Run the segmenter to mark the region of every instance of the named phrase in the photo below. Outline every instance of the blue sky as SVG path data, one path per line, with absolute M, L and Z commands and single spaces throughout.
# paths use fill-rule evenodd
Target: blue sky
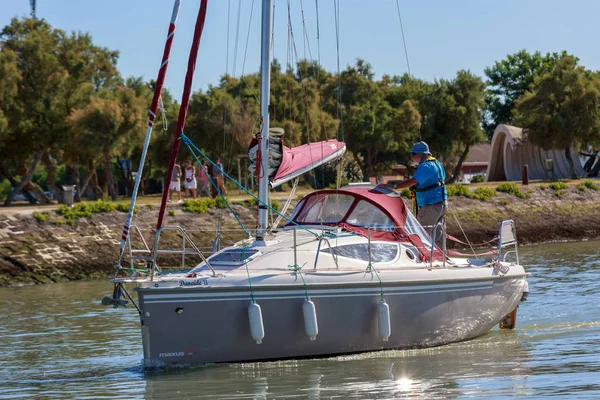
M 592 70 L 600 70 L 599 38 L 600 27 L 596 19 L 600 13 L 600 1 L 512 0 L 495 1 L 473 0 L 449 1 L 400 1 L 412 75 L 428 80 L 453 77 L 458 69 L 467 69 L 482 77 L 484 68 L 518 50 L 550 52 L 565 50 L 581 58 L 581 64 Z M 173 0 L 37 0 L 37 15 L 62 30 L 89 32 L 96 44 L 118 50 L 120 54 L 118 66 L 123 76 L 142 76 L 147 80 L 156 78 L 173 4 Z M 257 72 L 260 62 L 260 0 L 255 0 L 251 19 L 252 0 L 210 0 L 205 29 L 199 53 L 193 88 L 205 90 L 209 84 L 217 84 L 220 76 L 226 71 L 233 73 L 237 76 L 241 73 L 249 21 L 251 25 L 244 73 Z M 360 57 L 371 63 L 377 76 L 401 74 L 407 71 L 395 0 L 340 0 L 340 64 L 342 69 Z M 329 71 L 336 71 L 335 26 L 333 0 L 318 0 L 320 37 L 317 42 L 315 0 L 290 0 L 294 35 L 299 58 L 307 56 L 309 45 L 313 59 L 317 59 L 317 45 L 320 44 L 322 65 Z M 179 99 L 181 93 L 199 0 L 183 0 L 165 86 Z M 275 35 L 274 56 L 284 65 L 287 59 L 287 1 L 275 0 Z M 29 15 L 29 0 L 3 0 L 0 15 L 0 26 L 6 25 L 12 17 Z M 229 63 L 226 67 L 228 4 L 230 8 Z M 236 24 L 239 2 L 241 6 L 237 53 L 235 57 Z M 308 41 L 303 39 L 301 4 L 304 9 Z

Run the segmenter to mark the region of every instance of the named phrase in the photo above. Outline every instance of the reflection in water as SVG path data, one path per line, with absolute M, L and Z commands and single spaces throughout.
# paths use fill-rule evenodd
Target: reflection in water
M 113 398 L 183 399 L 202 398 L 272 399 L 287 396 L 312 399 L 327 398 L 501 398 L 511 396 L 561 396 L 600 397 L 600 283 L 600 261 L 599 242 L 556 244 L 522 248 L 520 256 L 530 273 L 530 300 L 519 308 L 516 331 L 493 331 L 475 340 L 429 349 L 381 352 L 314 360 L 294 360 L 278 362 L 219 365 L 145 373 L 140 368 L 142 353 L 138 319 L 134 309 L 117 310 L 100 306 L 100 299 L 112 289 L 106 282 L 85 282 L 18 288 L 0 289 L 0 397 Z
M 527 387 L 527 378 L 530 373 L 527 365 L 530 358 L 529 345 L 520 343 L 514 332 L 495 332 L 472 341 L 431 349 L 381 352 L 314 360 L 301 360 L 277 362 L 223 365 L 181 370 L 171 370 L 147 375 L 146 398 L 163 398 L 182 392 L 187 385 L 182 382 L 197 382 L 202 393 L 186 392 L 184 397 L 231 398 L 229 397 L 256 399 L 295 396 L 318 399 L 338 396 L 342 398 L 418 398 L 429 399 L 437 397 L 451 398 L 475 392 L 481 395 L 487 392 L 496 396 L 513 394 L 530 395 L 533 391 Z M 490 384 L 499 377 L 503 382 L 501 387 L 494 387 Z M 473 382 L 478 380 L 490 381 L 483 385 L 471 383 L 463 386 L 462 382 Z M 228 391 L 224 388 L 235 388 L 235 391 Z

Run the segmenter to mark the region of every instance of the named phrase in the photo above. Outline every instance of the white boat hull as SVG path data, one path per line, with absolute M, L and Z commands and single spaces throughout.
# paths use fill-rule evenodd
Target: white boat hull
M 242 286 L 236 274 L 218 278 L 201 277 L 189 280 L 139 283 L 138 290 L 144 348 L 144 363 L 146 367 L 160 367 L 172 365 L 251 361 L 324 356 L 380 350 L 436 346 L 472 338 L 487 332 L 518 305 L 524 288 L 526 274 L 521 266 L 513 265 L 505 276 L 498 276 L 491 267 L 417 269 L 381 271 L 382 289 L 376 276 L 371 272 L 350 273 L 314 272 L 305 275 L 307 289 L 295 273 L 262 275 L 263 285 L 253 279 L 252 295 L 247 285 Z M 260 345 L 251 336 L 248 312 L 252 297 L 261 306 L 265 337 Z M 303 307 L 307 293 L 315 306 L 318 322 L 318 334 L 314 341 L 307 335 L 304 324 Z M 390 310 L 391 334 L 387 340 L 379 336 L 377 315 L 382 291 Z M 326 283 L 333 274 L 338 283 Z M 185 281 L 196 284 L 175 287 Z

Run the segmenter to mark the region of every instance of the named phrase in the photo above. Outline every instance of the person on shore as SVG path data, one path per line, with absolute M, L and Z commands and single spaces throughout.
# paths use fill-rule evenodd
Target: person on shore
M 186 196 L 188 197 L 191 195 L 195 200 L 197 197 L 196 191 L 197 189 L 197 184 L 195 171 L 195 167 L 192 165 L 191 160 L 186 160 L 185 177 L 185 182 Z
M 410 188 L 415 192 L 417 205 L 417 219 L 431 237 L 436 224 L 444 219 L 447 211 L 447 200 L 448 196 L 445 184 L 446 175 L 443 165 L 431 155 L 427 143 L 421 141 L 414 144 L 411 150 L 411 160 L 417 167 L 416 171 L 412 178 L 401 182 L 392 186 L 396 189 Z M 437 244 L 442 236 L 442 229 L 438 228 L 435 240 Z
M 181 179 L 182 173 L 181 168 L 179 164 L 175 164 L 174 167 L 169 188 L 169 201 L 172 201 L 172 197 L 173 191 L 177 193 L 178 201 L 181 202 Z
M 224 173 L 223 175 L 224 168 L 219 157 L 217 157 L 215 161 L 215 165 L 212 169 L 212 178 L 214 183 L 218 188 L 218 189 L 223 196 L 227 196 L 227 193 L 224 181 Z M 213 186 L 212 197 L 217 197 L 218 193 Z
M 198 196 L 204 197 L 204 191 L 207 197 L 210 197 L 209 185 L 208 172 L 208 167 L 206 162 L 203 162 L 202 166 L 198 168 Z

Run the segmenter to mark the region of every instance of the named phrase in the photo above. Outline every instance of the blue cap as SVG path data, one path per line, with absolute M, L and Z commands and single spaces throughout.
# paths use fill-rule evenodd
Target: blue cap
M 416 154 L 422 154 L 431 155 L 428 145 L 424 142 L 422 141 L 414 144 L 411 150 L 411 153 Z

